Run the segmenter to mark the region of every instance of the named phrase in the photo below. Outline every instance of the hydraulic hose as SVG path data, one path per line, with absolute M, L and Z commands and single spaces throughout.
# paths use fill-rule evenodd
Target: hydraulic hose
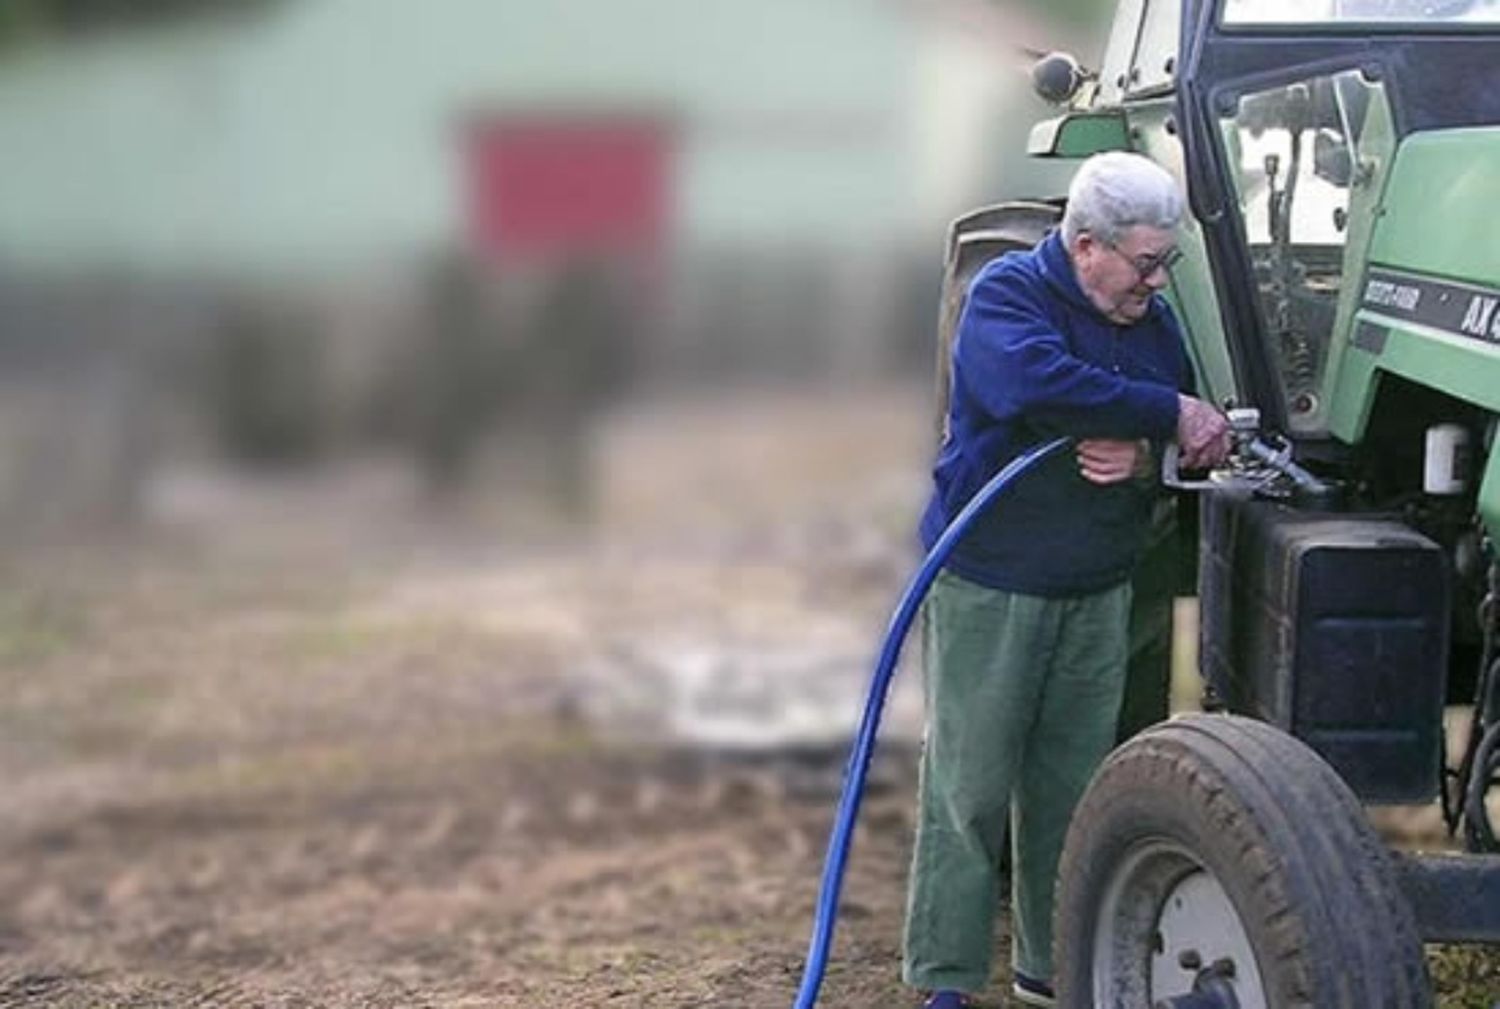
M 1468 846 L 1470 852 L 1493 853 L 1500 849 L 1485 801 L 1500 763 L 1500 722 L 1488 727 L 1477 749 L 1474 762 L 1469 770 L 1467 794 L 1464 798 L 1464 816 Z
M 1036 447 L 1012 460 L 976 494 L 942 533 L 909 583 L 891 618 L 870 684 L 862 719 L 845 771 L 843 787 L 826 854 L 809 949 L 794 1009 L 813 1009 L 827 966 L 847 858 L 881 719 L 901 647 L 921 603 L 949 555 L 970 526 L 1006 488 L 1027 471 L 1072 441 L 1064 436 Z

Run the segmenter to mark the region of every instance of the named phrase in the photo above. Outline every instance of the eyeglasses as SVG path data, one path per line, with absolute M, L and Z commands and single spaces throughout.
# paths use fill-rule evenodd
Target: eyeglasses
M 1180 248 L 1174 247 L 1162 253 L 1155 255 L 1128 256 L 1112 243 L 1101 242 L 1107 247 L 1129 263 L 1136 273 L 1139 281 L 1143 283 L 1159 270 L 1169 270 L 1182 259 L 1184 254 Z

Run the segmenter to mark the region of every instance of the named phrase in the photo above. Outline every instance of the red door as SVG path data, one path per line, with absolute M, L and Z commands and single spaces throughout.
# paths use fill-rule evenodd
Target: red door
M 646 117 L 555 115 L 502 116 L 479 123 L 469 135 L 469 173 L 472 237 L 484 254 L 502 260 L 566 261 L 580 256 L 621 255 L 644 264 L 659 262 L 669 235 L 672 148 L 669 132 L 662 120 Z

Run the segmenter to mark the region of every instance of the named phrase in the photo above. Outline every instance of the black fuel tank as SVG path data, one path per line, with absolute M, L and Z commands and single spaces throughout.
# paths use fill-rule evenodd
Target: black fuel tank
M 1446 555 L 1437 544 L 1387 515 L 1309 513 L 1227 491 L 1206 493 L 1202 503 L 1200 571 L 1200 667 L 1208 683 L 1232 711 L 1256 717 L 1289 731 L 1321 753 L 1365 802 L 1426 802 L 1435 796 L 1441 780 L 1442 711 L 1449 642 L 1449 580 Z

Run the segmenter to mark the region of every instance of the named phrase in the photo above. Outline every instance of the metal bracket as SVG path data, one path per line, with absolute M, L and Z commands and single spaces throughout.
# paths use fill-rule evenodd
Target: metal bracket
M 1419 934 L 1424 942 L 1471 943 L 1500 943 L 1500 855 L 1415 855 L 1395 853 L 1401 886 L 1415 915 Z

